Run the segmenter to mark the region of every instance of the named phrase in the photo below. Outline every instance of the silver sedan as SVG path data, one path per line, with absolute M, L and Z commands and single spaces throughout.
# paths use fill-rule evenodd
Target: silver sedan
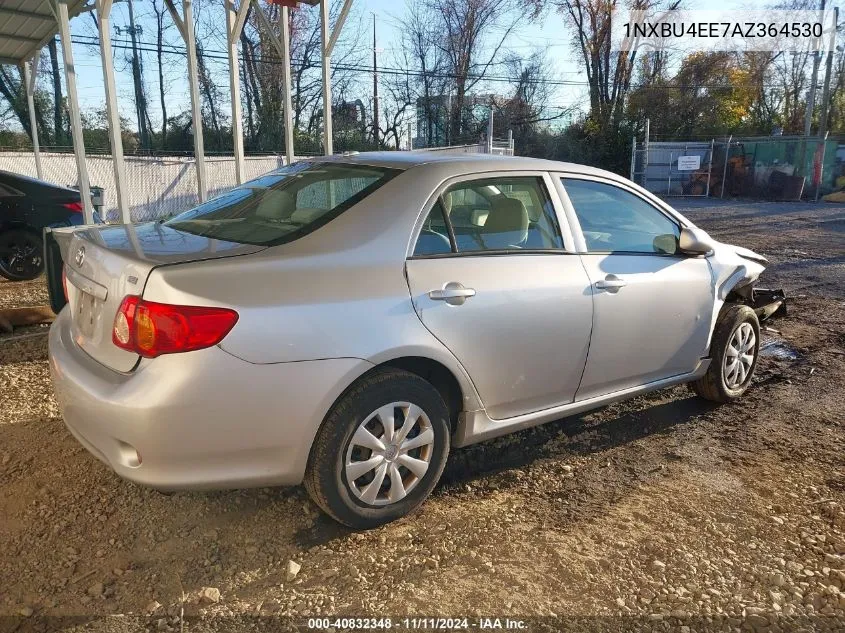
M 660 199 L 615 174 L 578 165 L 522 158 L 394 152 L 328 157 L 301 162 L 258 178 L 163 223 L 55 230 L 47 234 L 48 281 L 57 318 L 49 336 L 50 364 L 56 392 L 69 431 L 93 454 L 126 479 L 165 490 L 305 484 L 313 499 L 333 518 L 355 528 L 371 528 L 410 513 L 432 492 L 450 450 L 685 381 L 707 399 L 724 402 L 737 398 L 749 387 L 758 357 L 760 316 L 771 310 L 753 285 L 766 263 L 759 254 L 715 241 Z

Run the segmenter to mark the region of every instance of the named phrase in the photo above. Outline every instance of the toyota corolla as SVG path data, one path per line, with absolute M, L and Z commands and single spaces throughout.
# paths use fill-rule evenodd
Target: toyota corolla
M 741 397 L 753 378 L 760 342 L 759 318 L 768 317 L 782 301 L 777 293 L 754 288 L 766 259 L 746 249 L 719 243 L 663 201 L 618 175 L 578 165 L 522 158 L 394 152 L 306 160 L 258 178 L 165 222 L 49 231 L 46 256 L 53 308 L 60 312 L 49 334 L 50 365 L 56 393 L 68 429 L 90 452 L 126 479 L 165 490 L 304 484 L 317 504 L 338 521 L 356 528 L 370 528 L 406 515 L 419 506 L 437 484 L 450 450 L 685 381 L 702 397 L 723 403 Z

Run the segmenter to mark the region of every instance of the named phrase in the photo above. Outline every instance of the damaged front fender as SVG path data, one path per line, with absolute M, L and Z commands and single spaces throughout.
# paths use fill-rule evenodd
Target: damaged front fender
M 714 279 L 715 297 L 713 313 L 711 317 L 711 336 L 720 311 L 726 302 L 736 301 L 748 305 L 753 308 L 761 321 L 785 313 L 786 300 L 782 290 L 756 288 L 755 284 L 768 263 L 766 258 L 748 249 L 714 241 L 713 251 L 708 259 Z

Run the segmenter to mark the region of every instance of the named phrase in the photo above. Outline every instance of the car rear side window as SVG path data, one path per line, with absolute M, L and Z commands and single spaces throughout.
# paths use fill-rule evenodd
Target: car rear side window
M 415 247 L 414 255 L 419 256 L 443 254 L 452 252 L 452 248 L 449 235 L 449 231 L 446 220 L 445 213 L 442 203 L 438 200 L 433 207 L 422 228 Z
M 246 183 L 171 219 L 166 224 L 181 231 L 227 241 L 269 246 L 293 241 L 319 228 L 368 196 L 398 174 L 399 170 L 378 167 L 337 163 L 324 163 L 303 161 Z
M 457 183 L 448 188 L 433 207 L 423 227 L 414 252 L 415 256 L 447 253 L 451 251 L 450 238 L 454 239 L 456 252 L 546 250 L 563 249 L 563 242 L 553 205 L 541 178 L 537 177 L 495 177 Z
M 677 252 L 680 233 L 679 225 L 643 199 L 619 187 L 606 183 L 564 177 L 562 181 L 580 224 L 588 252 L 610 252 L 670 255 Z

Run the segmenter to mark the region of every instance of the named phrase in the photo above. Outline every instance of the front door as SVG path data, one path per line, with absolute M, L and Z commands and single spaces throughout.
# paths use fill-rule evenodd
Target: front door
M 457 357 L 471 378 L 490 417 L 497 420 L 572 402 L 584 369 L 590 337 L 592 306 L 589 280 L 578 255 L 565 250 L 552 203 L 540 177 L 489 177 L 457 183 L 448 188 L 434 205 L 420 233 L 413 255 L 407 260 L 407 276 L 415 310 L 424 325 Z
M 563 184 L 579 222 L 587 250 L 581 257 L 590 279 L 594 310 L 592 335 L 588 359 L 576 400 L 581 400 L 691 372 L 706 353 L 710 319 L 714 299 L 710 266 L 704 257 L 687 257 L 678 251 L 679 224 L 676 220 L 633 192 L 611 183 L 586 179 L 564 178 Z

